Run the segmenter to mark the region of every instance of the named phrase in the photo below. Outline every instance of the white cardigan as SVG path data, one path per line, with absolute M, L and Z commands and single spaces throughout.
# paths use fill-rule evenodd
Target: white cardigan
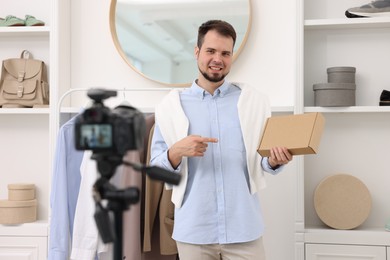
M 240 123 L 247 155 L 247 165 L 248 169 L 251 193 L 253 194 L 266 186 L 264 175 L 261 165 L 261 157 L 257 152 L 257 150 L 266 120 L 271 114 L 270 106 L 267 96 L 263 94 L 256 89 L 246 84 L 232 83 L 241 89 L 241 93 L 238 102 L 238 110 Z M 162 135 L 168 147 L 170 147 L 176 142 L 182 139 L 188 135 L 189 122 L 181 106 L 180 97 L 180 90 L 172 90 L 162 101 L 156 108 L 155 116 Z M 180 172 L 182 179 L 179 185 L 171 187 L 167 185 L 168 189 L 172 188 L 172 201 L 178 209 L 181 207 L 187 183 L 188 169 L 187 158 L 185 157 L 181 161 Z

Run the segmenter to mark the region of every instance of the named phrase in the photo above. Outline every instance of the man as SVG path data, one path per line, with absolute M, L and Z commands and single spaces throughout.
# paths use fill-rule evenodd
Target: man
M 190 88 L 183 91 L 171 91 L 156 108 L 156 124 L 152 142 L 151 163 L 183 175 L 181 183 L 173 187 L 172 200 L 175 205 L 175 218 L 173 236 L 177 243 L 180 260 L 244 259 L 251 260 L 265 259 L 262 238 L 264 231 L 263 219 L 257 191 L 265 186 L 263 170 L 272 173 L 278 173 L 284 164 L 292 160 L 292 156 L 285 147 L 272 148 L 270 158 L 261 158 L 256 150 L 266 119 L 270 114 L 270 108 L 267 98 L 257 90 L 247 85 L 228 82 L 225 78 L 231 67 L 236 36 L 235 30 L 229 23 L 218 20 L 210 20 L 199 27 L 197 45 L 194 50 L 199 70 L 199 75 Z

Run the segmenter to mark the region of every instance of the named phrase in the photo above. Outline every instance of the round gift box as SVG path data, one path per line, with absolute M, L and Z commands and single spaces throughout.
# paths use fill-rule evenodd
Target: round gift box
M 354 67 L 329 67 L 331 68 L 327 68 L 328 79 L 328 83 L 355 83 L 355 78 L 356 68 Z
M 320 83 L 313 85 L 314 95 L 314 100 L 315 106 L 332 107 L 332 106 L 336 107 L 341 106 L 354 106 L 356 102 L 356 94 L 355 96 L 356 88 L 356 84 L 352 83 Z
M 32 200 L 20 201 L 0 200 L 0 224 L 19 224 L 36 221 L 37 217 L 37 200 Z
M 365 184 L 356 177 L 346 174 L 337 174 L 335 175 L 324 178 L 316 188 L 314 196 L 314 202 L 315 210 L 318 216 L 326 225 L 335 229 L 340 229 L 344 230 L 353 229 L 361 225 L 368 218 L 371 208 L 371 195 Z
M 22 201 L 31 200 L 35 199 L 35 185 L 33 184 L 25 184 L 21 183 L 19 184 L 9 184 L 8 187 L 8 200 L 15 201 Z

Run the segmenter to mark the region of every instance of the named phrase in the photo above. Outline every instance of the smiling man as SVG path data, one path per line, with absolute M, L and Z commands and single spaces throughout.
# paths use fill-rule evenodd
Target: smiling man
M 237 33 L 229 23 L 219 20 L 210 20 L 199 26 L 197 44 L 195 51 L 199 72 L 198 78 L 194 81 L 191 87 L 183 91 L 175 90 L 168 94 L 156 108 L 156 124 L 152 141 L 151 163 L 183 175 L 181 183 L 173 187 L 172 200 L 175 206 L 173 239 L 177 242 L 180 260 L 209 260 L 232 259 L 261 260 L 265 259 L 262 237 L 264 233 L 264 226 L 258 191 L 265 186 L 264 171 L 274 174 L 280 172 L 284 165 L 292 160 L 292 156 L 285 147 L 272 147 L 270 157 L 263 158 L 256 152 L 266 119 L 270 116 L 270 107 L 267 97 L 249 85 L 229 82 L 224 78 L 229 74 L 233 59 L 233 49 Z

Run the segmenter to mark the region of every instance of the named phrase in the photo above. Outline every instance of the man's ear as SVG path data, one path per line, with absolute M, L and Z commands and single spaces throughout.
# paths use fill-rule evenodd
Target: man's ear
M 198 59 L 198 57 L 200 49 L 199 50 L 198 46 L 195 46 L 194 51 L 195 60 L 196 59 Z

